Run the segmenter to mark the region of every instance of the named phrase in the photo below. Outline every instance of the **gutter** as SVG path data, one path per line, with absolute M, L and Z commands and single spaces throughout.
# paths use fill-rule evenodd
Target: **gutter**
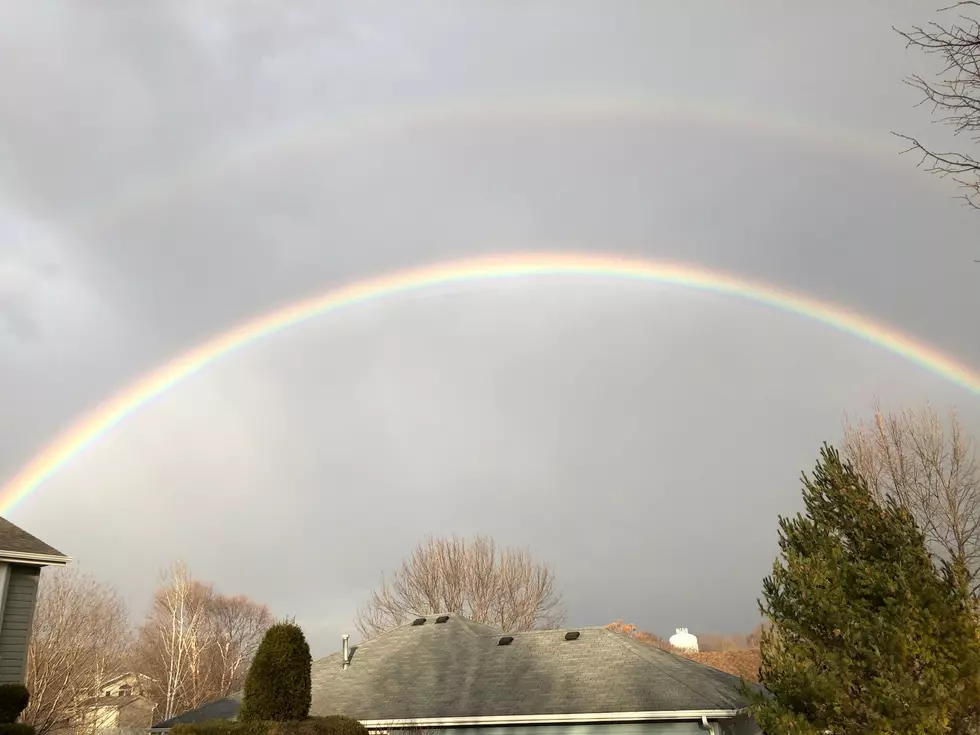
M 372 720 L 360 720 L 361 724 L 371 732 L 407 729 L 453 727 L 538 724 L 589 724 L 619 722 L 698 721 L 700 727 L 715 735 L 721 735 L 720 723 L 707 721 L 732 719 L 748 712 L 748 708 L 722 710 L 692 710 L 629 712 L 486 716 Z M 149 732 L 153 735 L 164 735 L 172 726 L 162 727 L 150 727 Z
M 706 724 L 708 719 L 731 719 L 748 712 L 747 708 L 724 710 L 688 710 L 666 711 L 557 714 L 541 715 L 516 715 L 431 718 L 380 720 L 361 720 L 362 725 L 371 730 L 380 730 L 410 728 L 538 724 L 563 724 L 567 723 L 588 724 L 609 722 L 666 721 L 695 720 Z M 714 727 L 718 723 L 710 723 L 708 727 Z M 717 735 L 718 729 L 713 729 L 713 735 Z
M 0 551 L 0 562 L 9 562 L 25 564 L 44 565 L 56 565 L 63 566 L 74 560 L 71 557 L 60 555 L 29 553 L 24 552 Z

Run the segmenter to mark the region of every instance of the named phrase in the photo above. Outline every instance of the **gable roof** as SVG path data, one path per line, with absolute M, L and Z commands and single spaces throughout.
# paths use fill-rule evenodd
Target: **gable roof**
M 53 547 L 27 532 L 4 518 L 0 517 L 0 561 L 11 561 L 25 563 L 66 565 L 71 559 Z
M 118 682 L 124 681 L 128 679 L 138 682 L 150 679 L 145 675 L 128 670 L 119 673 L 109 678 L 103 680 L 99 687 L 101 689 L 110 687 Z
M 406 625 L 369 640 L 354 648 L 349 667 L 344 669 L 340 651 L 312 664 L 312 715 L 342 714 L 367 722 L 433 721 L 493 718 L 530 721 L 549 716 L 588 721 L 591 715 L 635 714 L 637 719 L 655 713 L 732 716 L 749 705 L 739 691 L 739 678 L 600 627 L 580 628 L 577 640 L 565 640 L 566 630 L 545 630 L 506 634 L 514 639 L 507 645 L 499 645 L 503 632 L 452 614 L 446 622 L 437 624 L 433 615 L 422 625 Z M 211 705 L 233 717 L 240 700 L 240 694 Z M 199 710 L 153 727 L 160 730 L 182 721 L 201 721 L 203 713 Z
M 237 692 L 225 698 L 206 704 L 195 710 L 190 711 L 153 725 L 151 729 L 155 731 L 168 729 L 179 724 L 193 723 L 214 720 L 228 720 L 235 719 L 242 700 L 242 692 Z

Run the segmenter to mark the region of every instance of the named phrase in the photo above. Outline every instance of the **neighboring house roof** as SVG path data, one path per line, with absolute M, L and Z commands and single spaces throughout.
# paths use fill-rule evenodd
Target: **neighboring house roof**
M 23 563 L 32 563 L 64 565 L 72 560 L 53 547 L 42 541 L 4 518 L 0 517 L 0 561 L 11 561 Z
M 543 718 L 589 721 L 633 714 L 632 719 L 731 717 L 748 707 L 737 677 L 600 627 L 579 629 L 576 640 L 566 640 L 567 630 L 548 630 L 506 634 L 513 639 L 508 645 L 498 645 L 504 633 L 453 614 L 445 623 L 435 623 L 436 616 L 429 616 L 423 625 L 406 625 L 369 640 L 354 649 L 348 669 L 343 668 L 340 651 L 312 664 L 312 715 L 344 714 L 367 723 L 467 724 L 539 721 Z M 236 695 L 154 726 L 159 731 L 179 722 L 235 717 L 241 697 Z
M 242 693 L 238 692 L 226 698 L 209 703 L 199 708 L 154 725 L 152 730 L 165 730 L 178 724 L 208 721 L 212 720 L 235 719 L 241 702 Z
M 100 686 L 100 689 L 110 687 L 117 682 L 123 681 L 129 679 L 136 681 L 143 680 L 149 678 L 144 675 L 129 671 L 125 671 L 103 681 Z

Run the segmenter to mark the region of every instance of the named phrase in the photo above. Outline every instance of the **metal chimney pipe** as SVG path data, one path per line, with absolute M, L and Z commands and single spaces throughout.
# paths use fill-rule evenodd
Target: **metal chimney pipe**
M 343 669 L 348 669 L 350 662 L 349 637 L 347 633 L 342 636 L 342 663 Z

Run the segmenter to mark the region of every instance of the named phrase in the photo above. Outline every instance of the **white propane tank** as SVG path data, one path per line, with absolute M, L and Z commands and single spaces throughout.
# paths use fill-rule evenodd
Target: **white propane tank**
M 698 642 L 696 636 L 689 633 L 687 628 L 677 628 L 676 633 L 669 638 L 670 645 L 680 650 L 698 652 Z

